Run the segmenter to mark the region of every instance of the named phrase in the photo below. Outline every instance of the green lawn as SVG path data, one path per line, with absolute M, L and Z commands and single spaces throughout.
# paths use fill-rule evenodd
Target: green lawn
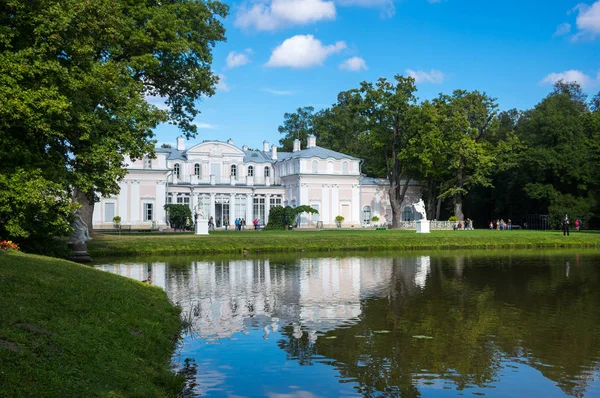
M 362 230 L 260 231 L 249 230 L 245 231 L 216 231 L 207 236 L 196 236 L 192 234 L 157 233 L 141 235 L 107 235 L 97 234 L 92 241 L 88 242 L 88 249 L 93 257 L 139 255 L 230 254 L 249 253 L 347 251 L 366 251 L 462 249 L 521 248 L 600 247 L 600 233 L 587 231 L 578 233 L 572 232 L 570 236 L 564 236 L 560 231 L 493 231 L 485 230 L 463 231 L 433 231 L 429 234 L 418 234 L 414 231 L 398 230 Z
M 164 290 L 63 260 L 12 252 L 0 252 L 0 397 L 155 397 L 176 396 L 183 389 L 183 379 L 171 371 L 170 362 L 179 334 L 179 310 L 170 305 Z

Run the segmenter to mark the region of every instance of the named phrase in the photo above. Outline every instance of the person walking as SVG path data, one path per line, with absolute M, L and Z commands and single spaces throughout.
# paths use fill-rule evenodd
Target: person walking
M 578 233 L 580 230 L 580 223 L 579 219 L 576 219 L 574 223 L 575 227 L 575 229 Z
M 566 213 L 564 218 L 562 222 L 563 236 L 570 236 L 569 229 L 569 221 L 568 216 Z

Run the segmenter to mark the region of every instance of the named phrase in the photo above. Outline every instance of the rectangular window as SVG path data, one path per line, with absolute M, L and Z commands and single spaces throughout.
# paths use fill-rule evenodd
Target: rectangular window
M 151 203 L 144 203 L 144 221 L 153 221 L 153 204 Z
M 236 195 L 235 200 L 235 218 L 246 218 L 246 196 L 238 197 Z
M 320 220 L 320 214 L 318 213 L 312 213 L 311 216 L 312 221 L 316 223 L 316 222 Z M 312 208 L 318 211 L 320 211 L 320 205 L 316 203 L 311 204 L 311 206 Z
M 271 197 L 270 200 L 270 207 L 279 206 L 283 205 L 282 204 L 282 198 L 280 197 Z
M 253 200 L 254 207 L 253 210 L 253 219 L 258 219 L 263 223 L 266 221 L 264 220 L 265 214 L 265 197 L 263 196 L 255 196 Z
M 143 163 L 144 161 L 144 168 L 147 169 L 151 169 L 152 167 L 152 159 L 145 157 Z
M 112 222 L 114 217 L 115 217 L 115 204 L 113 203 L 105 203 L 104 214 L 104 221 L 107 222 Z

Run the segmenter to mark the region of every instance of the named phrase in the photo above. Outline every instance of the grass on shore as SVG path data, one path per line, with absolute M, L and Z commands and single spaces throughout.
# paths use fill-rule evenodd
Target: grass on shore
M 63 260 L 8 251 L 0 254 L 0 397 L 155 397 L 176 396 L 183 388 L 183 379 L 171 371 L 170 360 L 178 338 L 180 325 L 179 310 L 171 305 L 164 290 Z
M 107 235 L 97 234 L 92 241 L 88 242 L 88 249 L 92 257 L 143 255 L 227 254 L 254 253 L 344 251 L 386 251 L 411 250 L 480 249 L 525 248 L 600 247 L 600 233 L 589 231 L 576 233 L 572 232 L 570 236 L 565 236 L 559 231 L 493 231 L 485 230 L 463 231 L 433 231 L 429 234 L 418 234 L 414 231 L 400 230 L 361 230 L 261 231 L 247 230 L 245 231 L 216 231 L 209 234 L 196 236 L 191 233 L 157 233 L 142 235 Z

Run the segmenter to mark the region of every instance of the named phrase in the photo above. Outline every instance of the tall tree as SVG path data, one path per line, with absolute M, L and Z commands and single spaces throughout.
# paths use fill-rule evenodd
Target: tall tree
M 445 182 L 440 198 L 452 198 L 454 214 L 459 220 L 464 220 L 463 205 L 463 198 L 473 186 L 489 186 L 491 182 L 489 175 L 495 164 L 495 160 L 490 141 L 495 132 L 497 124 L 496 113 L 497 105 L 494 99 L 483 93 L 476 91 L 457 90 L 450 96 L 443 94 L 433 101 L 441 115 L 440 121 L 446 147 L 445 157 L 446 165 L 452 176 Z
M 586 131 L 586 120 L 591 120 L 585 96 L 577 84 L 559 82 L 553 91 L 530 111 L 528 111 L 518 129 L 519 138 L 528 146 L 521 164 L 521 175 L 524 192 L 529 199 L 529 207 L 537 213 L 550 214 L 556 225 L 566 212 L 570 212 L 571 217 L 577 217 L 589 220 L 595 200 L 589 189 L 595 184 L 595 177 L 593 173 L 593 131 Z
M 283 125 L 279 126 L 278 130 L 281 134 L 285 134 L 284 138 L 280 139 L 281 150 L 291 152 L 293 149 L 293 143 L 295 139 L 300 139 L 302 147 L 306 147 L 308 135 L 313 133 L 314 109 L 311 105 L 306 107 L 300 108 L 294 113 L 285 113 Z
M 9 174 L 18 168 L 38 170 L 44 179 L 62 184 L 65 193 L 74 193 L 86 208 L 86 220 L 91 228 L 91 212 L 97 194 L 104 195 L 118 193 L 118 182 L 127 173 L 123 168 L 125 157 L 139 158 L 146 154 L 152 156 L 154 145 L 152 129 L 159 123 L 168 121 L 180 127 L 187 137 L 195 136 L 196 128 L 192 121 L 197 114 L 196 101 L 202 97 L 212 95 L 218 79 L 211 71 L 212 49 L 216 43 L 225 39 L 221 19 L 227 15 L 228 7 L 220 2 L 174 0 L 166 2 L 147 0 L 59 0 L 38 1 L 12 0 L 3 2 L 0 12 L 0 136 L 2 161 L 0 173 Z M 149 95 L 165 99 L 168 110 L 162 111 L 147 102 Z
M 392 224 L 395 229 L 400 226 L 403 202 L 410 183 L 419 177 L 423 153 L 415 149 L 421 147 L 416 144 L 420 136 L 428 131 L 428 124 L 417 121 L 423 116 L 417 103 L 415 82 L 413 78 L 396 75 L 393 83 L 381 77 L 376 83 L 362 82 L 360 91 L 363 96 L 362 114 L 365 118 L 366 133 L 360 138 L 372 156 L 367 157 L 373 160 L 375 171 L 378 167 L 384 170 L 390 184 L 389 195 L 393 218 Z

